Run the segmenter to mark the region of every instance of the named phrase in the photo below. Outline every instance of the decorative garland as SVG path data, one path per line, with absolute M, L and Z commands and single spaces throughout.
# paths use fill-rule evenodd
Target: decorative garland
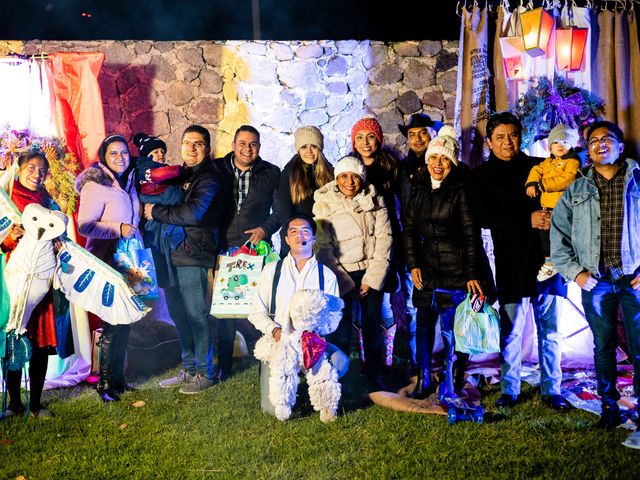
M 76 210 L 77 198 L 74 185 L 76 176 L 81 170 L 80 165 L 74 154 L 67 150 L 65 140 L 53 137 L 41 137 L 28 130 L 18 130 L 2 129 L 0 135 L 0 171 L 9 168 L 22 152 L 31 151 L 42 151 L 49 163 L 49 175 L 45 181 L 45 187 L 64 213 L 72 214 Z
M 604 114 L 604 101 L 596 95 L 589 91 L 578 87 L 570 80 L 562 77 L 555 77 L 553 82 L 545 77 L 540 77 L 537 83 L 530 88 L 519 100 L 513 112 L 519 117 L 523 125 L 522 140 L 522 148 L 525 149 L 537 141 L 548 137 L 550 130 L 560 123 L 568 125 L 574 128 L 594 122 Z

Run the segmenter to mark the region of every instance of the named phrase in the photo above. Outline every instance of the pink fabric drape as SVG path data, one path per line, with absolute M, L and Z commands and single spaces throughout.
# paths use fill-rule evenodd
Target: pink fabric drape
M 81 53 L 77 52 L 58 52 L 49 55 L 49 68 L 56 108 L 55 116 L 58 126 L 58 130 L 64 137 L 68 147 L 76 156 L 83 167 L 87 167 L 95 159 L 98 148 L 105 135 L 105 130 L 101 91 L 97 79 L 105 58 L 104 53 L 96 52 Z

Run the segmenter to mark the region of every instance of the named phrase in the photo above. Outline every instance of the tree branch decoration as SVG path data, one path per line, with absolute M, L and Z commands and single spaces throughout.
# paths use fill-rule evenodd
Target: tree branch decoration
M 0 170 L 8 169 L 23 151 L 41 151 L 48 160 L 50 174 L 45 181 L 45 187 L 54 200 L 59 206 L 62 212 L 71 214 L 76 210 L 77 196 L 74 185 L 76 176 L 81 170 L 80 165 L 74 154 L 67 150 L 65 140 L 53 137 L 42 137 L 28 130 L 14 130 L 6 129 L 0 131 Z
M 524 95 L 520 97 L 513 113 L 517 114 L 523 124 L 522 141 L 522 148 L 526 149 L 537 141 L 548 137 L 550 130 L 560 123 L 568 125 L 574 128 L 594 122 L 604 114 L 604 101 L 596 95 L 589 91 L 576 86 L 571 80 L 560 77 L 555 77 L 553 82 L 545 77 L 540 77 L 537 83 L 530 88 Z

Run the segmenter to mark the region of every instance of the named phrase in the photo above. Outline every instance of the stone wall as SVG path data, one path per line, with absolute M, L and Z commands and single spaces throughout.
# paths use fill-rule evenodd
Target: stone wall
M 317 125 L 325 135 L 325 154 L 332 163 L 351 150 L 350 131 L 354 122 L 365 115 L 374 114 L 383 126 L 386 146 L 400 154 L 404 153 L 404 138 L 398 133 L 397 124 L 413 112 L 427 112 L 435 119 L 453 123 L 457 75 L 458 41 L 409 41 L 394 43 L 374 41 L 218 41 L 171 42 L 137 41 L 33 41 L 24 42 L 0 42 L 0 55 L 9 51 L 32 54 L 60 51 L 103 51 L 107 56 L 100 76 L 107 133 L 121 133 L 129 138 L 140 130 L 160 136 L 169 144 L 169 157 L 178 162 L 178 145 L 182 130 L 191 123 L 201 123 L 210 129 L 216 156 L 230 151 L 233 132 L 244 122 L 256 126 L 262 135 L 262 157 L 283 166 L 293 154 L 293 132 L 301 125 Z

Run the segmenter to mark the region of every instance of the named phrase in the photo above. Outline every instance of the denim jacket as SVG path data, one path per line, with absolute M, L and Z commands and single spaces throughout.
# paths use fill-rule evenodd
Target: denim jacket
M 554 209 L 551 220 L 551 258 L 558 271 L 568 280 L 574 280 L 580 272 L 587 270 L 598 279 L 602 274 L 599 268 L 601 257 L 601 235 L 600 194 L 593 178 L 593 168 L 590 168 L 585 176 L 575 180 L 564 193 Z M 627 168 L 624 179 L 623 229 L 621 243 L 621 253 L 624 275 L 635 274 L 640 268 L 640 168 L 634 160 L 626 159 Z

